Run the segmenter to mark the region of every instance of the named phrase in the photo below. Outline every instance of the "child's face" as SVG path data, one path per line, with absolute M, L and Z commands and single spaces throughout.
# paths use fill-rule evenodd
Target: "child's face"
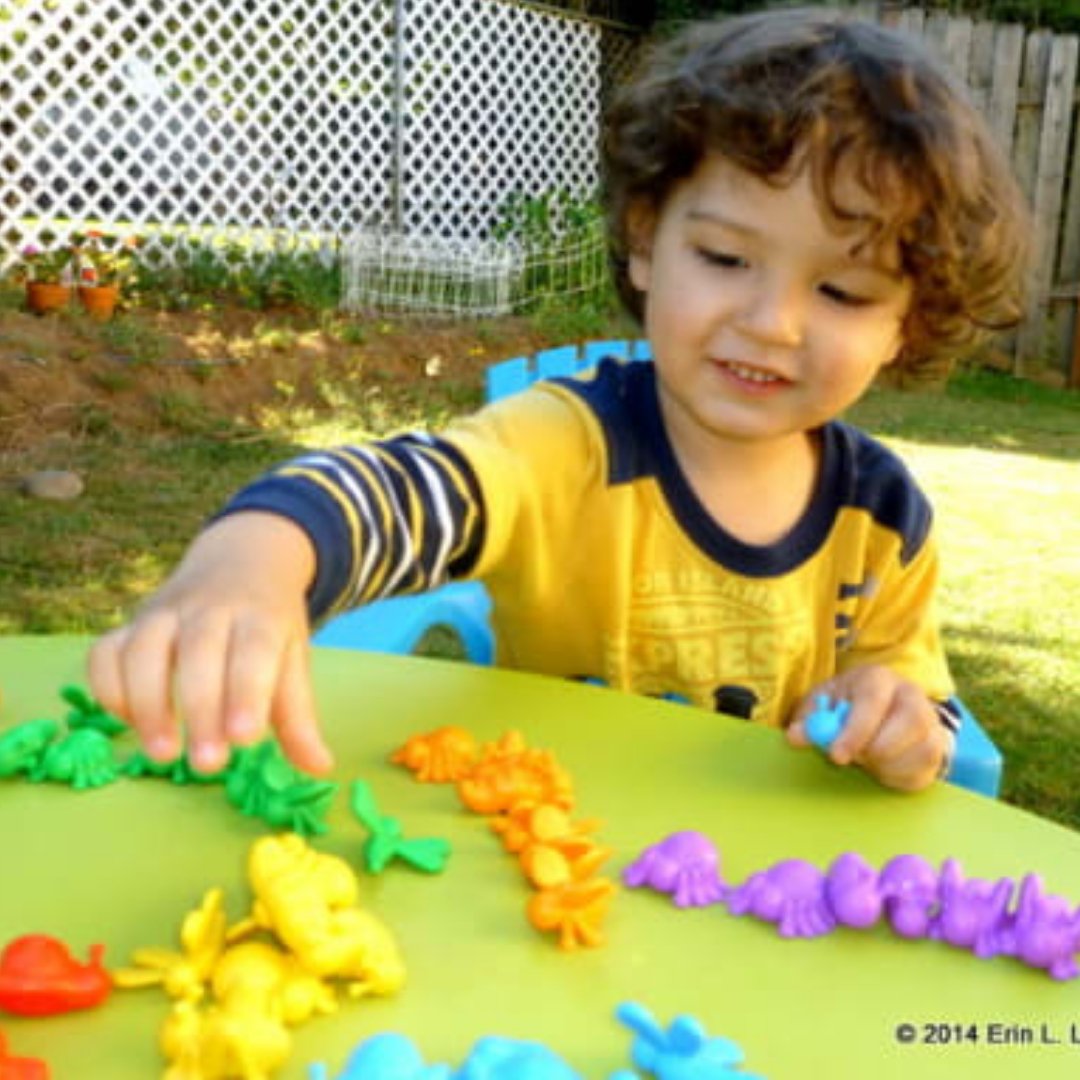
M 645 293 L 645 326 L 656 360 L 663 411 L 674 439 L 770 440 L 804 432 L 830 420 L 859 398 L 882 366 L 891 362 L 901 347 L 903 322 L 911 301 L 912 282 L 898 272 L 898 252 L 858 248 L 866 233 L 861 227 L 840 232 L 819 206 L 807 169 L 785 187 L 773 187 L 714 154 L 674 190 L 654 220 L 643 223 L 630 262 L 631 281 Z M 870 195 L 851 182 L 840 190 L 845 208 L 868 212 L 877 209 Z

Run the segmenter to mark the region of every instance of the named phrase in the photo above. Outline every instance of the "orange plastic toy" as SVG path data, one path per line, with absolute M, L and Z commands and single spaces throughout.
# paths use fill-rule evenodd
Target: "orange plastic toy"
M 560 948 L 570 950 L 582 945 L 595 946 L 602 944 L 604 939 L 600 929 L 616 889 L 615 883 L 603 878 L 591 878 L 540 890 L 531 897 L 527 906 L 527 915 L 533 926 L 542 931 L 558 930 Z
M 462 728 L 454 726 L 444 726 L 427 733 L 412 736 L 390 758 L 391 762 L 403 765 L 410 770 L 418 781 L 437 783 L 457 781 L 470 771 L 477 754 L 477 745 L 473 736 Z
M 557 762 L 551 752 L 527 747 L 521 734 L 510 730 L 495 743 L 485 746 L 479 759 L 469 773 L 457 782 L 458 795 L 469 809 L 479 813 L 490 814 L 504 812 L 521 803 L 547 803 L 569 810 L 574 804 L 573 790 L 569 775 Z
M 517 854 L 524 872 L 534 886 L 545 889 L 590 876 L 612 855 L 611 849 L 599 846 L 590 835 L 602 824 L 594 819 L 573 823 L 563 808 L 549 804 L 532 805 L 526 804 L 513 807 L 506 815 L 491 820 L 491 828 L 500 835 L 507 850 Z
M 66 946 L 57 939 L 42 934 L 30 934 L 15 939 L 8 944 L 0 956 L 0 1009 L 23 1016 L 42 1016 L 92 1007 L 103 1002 L 111 993 L 112 981 L 102 964 L 104 945 L 91 945 L 88 964 L 83 965 L 74 960 Z
M 49 1080 L 49 1070 L 47 1064 L 39 1059 L 25 1058 L 9 1056 L 4 1035 L 0 1031 L 0 1080 Z

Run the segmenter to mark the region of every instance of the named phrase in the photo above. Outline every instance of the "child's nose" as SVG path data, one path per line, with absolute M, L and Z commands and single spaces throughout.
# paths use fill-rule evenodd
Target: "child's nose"
M 805 309 L 805 300 L 800 291 L 794 284 L 778 281 L 761 283 L 752 293 L 740 314 L 738 325 L 742 332 L 756 341 L 771 345 L 793 347 L 801 343 L 803 336 Z

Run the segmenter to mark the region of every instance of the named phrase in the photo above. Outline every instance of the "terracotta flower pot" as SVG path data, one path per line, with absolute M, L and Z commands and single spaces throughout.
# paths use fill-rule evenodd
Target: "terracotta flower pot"
M 31 281 L 26 283 L 26 301 L 28 309 L 33 313 L 43 314 L 64 308 L 69 302 L 71 297 L 71 290 L 69 286 L 52 282 Z
M 115 285 L 99 285 L 95 286 L 79 286 L 79 299 L 89 316 L 99 321 L 106 321 L 112 317 L 119 299 L 119 287 Z

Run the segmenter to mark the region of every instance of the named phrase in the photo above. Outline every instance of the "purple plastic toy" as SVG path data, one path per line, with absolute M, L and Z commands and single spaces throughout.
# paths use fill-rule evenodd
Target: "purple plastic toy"
M 622 877 L 624 883 L 630 887 L 648 886 L 658 891 L 672 894 L 675 905 L 681 908 L 707 906 L 722 901 L 728 891 L 719 875 L 719 857 L 713 842 L 701 832 L 689 830 L 673 833 L 660 842 L 645 849 L 638 858 L 624 869 Z
M 1065 899 L 1044 892 L 1041 877 L 1033 873 L 1025 876 L 1021 883 L 1015 914 L 1007 922 L 1003 934 L 1003 951 L 1011 954 L 1030 966 L 1044 968 L 1054 979 L 1065 980 L 1076 978 L 1080 974 L 1075 955 L 1080 949 L 1080 906 L 1073 912 Z
M 939 909 L 930 921 L 929 936 L 958 947 L 970 949 L 981 958 L 989 958 L 1004 951 L 1000 938 L 1000 933 L 1015 883 L 1012 879 L 1003 878 L 996 882 L 977 879 L 965 879 L 959 863 L 954 858 L 948 858 L 943 862 L 939 882 Z
M 906 938 L 920 938 L 928 935 L 933 914 L 937 906 L 939 889 L 937 872 L 928 861 L 917 855 L 905 854 L 894 857 L 882 869 L 878 878 L 878 887 L 883 901 L 886 917 L 895 932 Z
M 825 876 L 819 868 L 803 860 L 793 859 L 780 862 L 765 870 L 754 874 L 741 885 L 731 890 L 727 902 L 729 911 L 736 915 L 749 914 L 778 925 L 779 934 L 784 937 L 814 937 L 828 933 L 836 927 L 836 920 L 826 900 L 825 891 Z
M 835 858 L 826 875 L 825 888 L 825 900 L 838 924 L 858 929 L 866 929 L 876 924 L 882 918 L 884 903 L 878 884 L 878 872 L 862 856 L 852 852 L 846 852 Z

